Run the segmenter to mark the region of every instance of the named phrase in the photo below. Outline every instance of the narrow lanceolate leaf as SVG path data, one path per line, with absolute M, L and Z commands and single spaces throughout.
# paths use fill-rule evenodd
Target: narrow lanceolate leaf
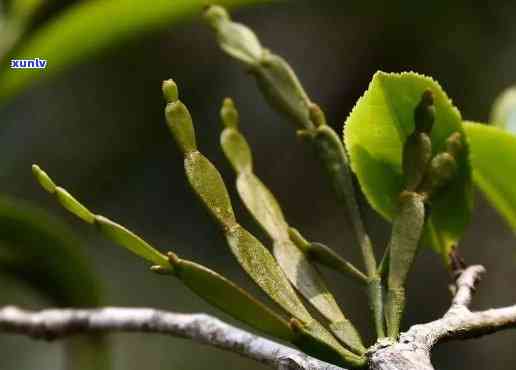
M 514 231 L 516 231 L 516 160 L 516 135 L 503 130 L 499 128 L 482 124 L 470 122 L 465 122 L 464 126 L 470 146 L 474 182 L 484 193 L 490 202 L 503 217 Z
M 405 141 L 414 132 L 414 109 L 418 104 L 424 91 L 430 90 L 433 95 L 435 110 L 435 121 L 430 135 L 433 155 L 446 150 L 448 136 L 456 132 L 464 136 L 460 113 L 452 104 L 438 83 L 430 78 L 414 73 L 391 74 L 378 72 L 374 76 L 365 94 L 357 103 L 345 124 L 345 140 L 351 161 L 351 165 L 369 202 L 381 215 L 390 220 L 397 214 L 398 197 L 405 185 L 402 170 L 402 152 Z M 468 158 L 469 152 L 467 143 L 464 139 L 464 147 L 456 159 L 457 165 L 457 172 L 450 182 L 431 199 L 432 211 L 425 228 L 424 235 L 425 243 L 431 245 L 447 260 L 452 247 L 462 235 L 471 215 L 472 205 L 472 192 L 470 168 Z
M 342 273 L 353 280 L 362 284 L 368 284 L 368 277 L 351 263 L 343 258 L 327 246 L 321 243 L 307 241 L 296 228 L 289 227 L 289 236 L 293 243 L 312 261 Z
M 157 265 L 163 266 L 167 266 L 164 260 L 163 255 L 145 241 L 129 230 L 122 226 L 102 216 L 97 215 L 95 218 L 95 223 L 103 234 L 112 241 L 126 248 L 130 251 L 148 261 Z
M 291 319 L 291 325 L 298 336 L 294 342 L 302 351 L 313 356 L 343 367 L 363 368 L 367 362 L 365 355 L 359 356 L 344 349 L 345 353 L 334 349 L 340 347 L 339 343 L 329 333 L 324 327 L 315 320 L 307 325 L 303 325 L 297 319 Z
M 252 160 L 251 151 L 244 136 L 239 132 L 233 120 L 236 110 L 231 100 L 226 99 L 220 114 L 225 127 L 221 135 L 221 146 L 228 159 L 232 163 L 237 175 L 237 188 L 240 196 L 245 206 L 273 241 L 273 252 L 277 262 L 290 281 L 303 296 L 330 322 L 330 327 L 335 335 L 352 349 L 360 353 L 364 353 L 365 349 L 358 333 L 341 311 L 318 271 L 311 265 L 305 253 L 292 242 L 289 235 L 289 228 L 278 202 L 270 191 L 256 176 L 252 171 Z
M 307 323 L 313 320 L 300 301 L 286 277 L 268 250 L 264 247 L 262 243 L 240 225 L 236 225 L 225 234 L 230 247 L 240 264 L 249 275 L 256 281 L 258 285 L 289 313 L 303 322 Z
M 193 291 L 210 303 L 239 320 L 259 330 L 286 340 L 294 341 L 295 335 L 288 323 L 236 285 L 217 273 L 196 263 L 178 258 L 175 254 L 169 253 L 168 257 L 162 254 L 152 246 L 140 237 L 124 227 L 102 216 L 91 214 L 94 223 L 106 237 L 153 264 L 152 270 L 161 273 L 174 275 Z M 38 179 L 48 179 L 46 183 L 51 182 L 50 177 L 38 167 L 34 165 L 33 170 Z M 87 208 L 75 200 L 83 209 Z M 54 192 L 46 188 L 50 193 Z
M 50 193 L 55 195 L 60 204 L 69 211 L 86 222 L 96 225 L 99 229 L 106 237 L 128 249 L 135 254 L 152 263 L 170 269 L 170 265 L 166 257 L 136 235 L 122 226 L 102 216 L 93 213 L 65 190 L 58 186 L 50 186 L 54 183 L 48 175 L 36 165 L 32 165 L 32 169 L 34 174 L 44 189 Z
M 405 306 L 405 288 L 407 277 L 413 263 L 416 254 L 423 229 L 425 214 L 424 197 L 418 194 L 411 192 L 405 192 L 400 197 L 400 203 L 398 212 L 393 221 L 391 238 L 388 246 L 390 255 L 389 259 L 388 278 L 388 291 L 385 305 L 388 334 L 391 338 L 396 338 L 399 333 L 401 319 Z
M 321 326 L 314 320 L 303 305 L 287 278 L 269 251 L 259 240 L 238 224 L 235 218 L 227 190 L 220 174 L 213 164 L 197 150 L 184 150 L 184 146 L 179 145 L 185 157 L 185 172 L 192 188 L 223 230 L 231 250 L 242 267 L 261 288 L 279 305 L 287 312 L 302 323 L 305 333 L 314 340 L 320 341 L 326 344 L 330 350 L 337 353 L 348 362 L 352 362 L 358 357 L 344 348 Z M 194 132 L 192 120 L 187 119 L 184 111 L 171 109 L 172 105 L 183 104 L 178 100 L 169 100 L 166 109 L 166 119 L 173 135 L 181 135 L 185 132 Z M 165 94 L 166 98 L 175 94 Z M 176 136 L 176 142 L 180 142 Z
M 240 62 L 256 77 L 258 85 L 267 101 L 300 128 L 313 128 L 309 111 L 310 101 L 295 73 L 285 60 L 262 47 L 259 40 L 251 29 L 242 24 L 233 22 L 225 9 L 219 6 L 209 6 L 205 12 L 205 17 L 216 33 L 219 46 L 229 55 Z
M 283 319 L 248 293 L 226 278 L 214 271 L 194 262 L 179 258 L 174 253 L 168 252 L 170 264 L 173 266 L 172 270 L 163 269 L 157 266 L 152 269 L 159 273 L 172 274 L 182 281 L 189 288 L 199 296 L 211 304 L 237 319 L 263 332 L 288 341 L 293 341 L 296 336 L 288 322 Z
M 246 69 L 253 74 L 261 91 L 269 104 L 295 124 L 303 135 L 310 138 L 338 196 L 346 205 L 353 221 L 353 227 L 363 253 L 369 280 L 369 290 L 373 296 L 371 306 L 374 313 L 375 326 L 379 337 L 384 336 L 382 310 L 381 287 L 379 279 L 376 275 L 376 262 L 370 240 L 363 226 L 355 197 L 343 144 L 336 134 L 326 123 L 323 112 L 310 100 L 294 71 L 285 60 L 262 47 L 252 30 L 241 24 L 232 22 L 227 12 L 220 7 L 213 6 L 206 9 L 205 17 L 216 32 L 220 47 L 231 56 L 245 65 Z

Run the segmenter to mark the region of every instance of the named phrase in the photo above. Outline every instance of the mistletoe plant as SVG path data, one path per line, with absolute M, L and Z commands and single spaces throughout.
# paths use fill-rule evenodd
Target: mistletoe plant
M 306 145 L 312 146 L 333 188 L 337 200 L 349 213 L 355 238 L 363 256 L 364 272 L 322 243 L 311 242 L 289 223 L 273 193 L 254 172 L 252 151 L 240 128 L 240 118 L 235 104 L 228 98 L 224 100 L 220 113 L 222 124 L 220 145 L 236 174 L 236 187 L 242 202 L 270 239 L 265 245 L 238 222 L 225 184 L 215 165 L 203 155 L 197 144 L 193 121 L 188 109 L 180 100 L 178 87 L 173 80 L 163 81 L 162 89 L 166 102 L 165 113 L 166 121 L 179 150 L 184 157 L 184 169 L 188 183 L 219 226 L 230 250 L 244 270 L 277 305 L 281 313 L 268 307 L 219 273 L 169 252 L 164 254 L 129 230 L 103 216 L 95 214 L 52 180 L 45 172 L 34 164 L 33 171 L 41 186 L 56 197 L 60 204 L 85 222 L 96 226 L 105 236 L 149 262 L 154 272 L 175 277 L 212 305 L 260 332 L 293 344 L 307 354 L 340 366 L 356 367 L 422 369 L 431 368 L 427 352 L 437 341 L 465 329 L 458 317 L 469 317 L 469 328 L 474 336 L 482 327 L 466 308 L 471 299 L 471 290 L 483 269 L 479 266 L 463 270 L 457 247 L 472 212 L 472 181 L 467 137 L 460 113 L 435 80 L 415 73 L 376 73 L 365 93 L 359 100 L 345 122 L 343 138 L 328 125 L 323 110 L 311 100 L 292 69 L 285 60 L 263 47 L 253 31 L 241 24 L 233 22 L 224 8 L 210 5 L 205 11 L 205 18 L 214 30 L 221 49 L 241 64 L 253 76 L 267 101 L 291 122 Z M 414 328 L 425 340 L 408 339 L 407 334 L 400 335 L 400 325 L 406 304 L 405 287 L 417 252 L 423 246 L 432 247 L 458 276 L 454 305 L 441 321 Z M 369 299 L 372 323 L 376 332 L 377 343 L 366 343 L 336 301 L 318 270 L 317 265 L 328 266 L 363 287 Z M 376 257 L 357 202 L 352 173 L 356 175 L 361 188 L 372 208 L 392 223 L 391 237 L 382 258 Z M 490 321 L 488 331 L 507 326 L 516 320 L 506 317 Z M 389 357 L 385 349 L 398 348 L 393 356 Z M 409 342 L 416 346 L 403 348 Z M 425 348 L 423 355 L 416 350 Z

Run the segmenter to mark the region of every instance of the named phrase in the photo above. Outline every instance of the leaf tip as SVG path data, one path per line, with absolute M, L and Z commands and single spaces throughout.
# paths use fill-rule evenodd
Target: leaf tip
M 47 192 L 51 193 L 51 194 L 55 192 L 56 186 L 56 185 L 48 175 L 47 173 L 40 168 L 37 164 L 33 164 L 32 166 L 32 170 L 33 174 L 36 178 L 39 183 Z
M 179 94 L 178 87 L 174 80 L 172 79 L 167 79 L 162 82 L 162 91 L 164 96 L 167 103 L 171 103 L 176 102 L 179 98 Z
M 220 111 L 220 115 L 223 125 L 227 128 L 231 128 L 238 129 L 239 123 L 239 114 L 234 102 L 231 98 L 227 97 L 223 100 L 222 106 Z
M 204 9 L 203 16 L 211 26 L 215 28 L 221 21 L 225 21 L 230 20 L 230 15 L 224 7 L 217 5 L 206 5 Z

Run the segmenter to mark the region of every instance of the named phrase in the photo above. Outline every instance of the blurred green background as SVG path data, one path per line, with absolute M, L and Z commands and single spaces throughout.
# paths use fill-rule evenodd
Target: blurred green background
M 234 184 L 234 177 L 218 146 L 220 127 L 217 111 L 224 96 L 233 97 L 241 113 L 242 129 L 256 153 L 256 173 L 269 185 L 281 202 L 289 222 L 311 239 L 324 242 L 359 265 L 359 253 L 344 212 L 338 207 L 312 152 L 298 142 L 292 129 L 265 104 L 252 79 L 219 50 L 209 29 L 198 16 L 160 31 L 149 32 L 115 46 L 49 80 L 37 84 L 0 107 L 0 191 L 35 202 L 69 224 L 82 238 L 104 288 L 105 304 L 120 306 L 148 306 L 183 312 L 207 312 L 229 320 L 182 286 L 177 280 L 148 273 L 146 263 L 110 243 L 57 206 L 32 178 L 30 166 L 35 161 L 93 210 L 126 225 L 164 251 L 170 249 L 225 274 L 266 300 L 239 268 L 220 233 L 188 187 L 183 175 L 182 160 L 164 124 L 160 82 L 172 76 L 182 87 L 182 100 L 189 106 L 195 121 L 200 148 L 220 169 L 228 185 Z M 337 131 L 376 70 L 393 71 L 413 70 L 437 78 L 466 118 L 485 122 L 496 94 L 516 81 L 516 2 L 496 1 L 481 4 L 467 1 L 400 2 L 348 1 L 303 1 L 287 1 L 234 9 L 234 18 L 253 27 L 265 45 L 286 58 L 293 66 L 313 100 L 321 104 Z M 514 234 L 478 193 L 476 211 L 460 249 L 468 263 L 482 263 L 489 269 L 475 300 L 475 309 L 515 303 L 516 253 Z M 180 339 L 152 335 L 118 334 L 109 336 L 113 349 L 113 369 L 261 369 L 261 365 L 228 353 Z M 419 256 L 411 278 L 405 325 L 438 318 L 447 308 L 450 300 L 448 274 L 437 255 L 426 249 Z M 511 351 L 516 340 L 516 330 L 476 340 L 439 346 L 432 357 L 437 369 L 508 369 L 516 367 L 516 359 Z M 47 343 L 0 335 L 0 369 L 62 369 L 64 364 L 63 343 Z M 365 295 L 345 279 L 324 270 L 345 311 L 368 338 L 372 337 Z M 50 303 L 11 278 L 0 278 L 0 304 L 16 304 L 28 308 L 46 308 Z M 387 242 L 389 227 L 363 203 L 369 229 L 380 251 Z M 38 17 L 36 24 L 59 13 L 73 1 L 52 2 Z M 263 237 L 237 200 L 234 190 L 231 194 L 242 224 Z M 97 36 L 94 26 L 84 40 Z

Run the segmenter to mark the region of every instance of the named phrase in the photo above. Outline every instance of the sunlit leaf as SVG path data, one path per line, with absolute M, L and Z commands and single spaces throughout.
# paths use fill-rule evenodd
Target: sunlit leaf
M 460 113 L 452 104 L 438 83 L 431 78 L 413 73 L 390 74 L 377 72 L 365 94 L 357 103 L 345 124 L 345 143 L 351 159 L 352 167 L 369 202 L 376 211 L 389 220 L 393 218 L 397 209 L 399 195 L 402 190 L 403 180 L 401 168 L 402 148 L 406 139 L 414 130 L 414 110 L 421 98 L 423 92 L 428 89 L 433 93 L 436 112 L 434 127 L 431 134 L 433 155 L 443 150 L 448 136 L 455 132 L 463 133 Z M 472 208 L 472 196 L 470 167 L 468 161 L 468 147 L 460 153 L 458 160 L 458 172 L 447 186 L 432 199 L 431 213 L 425 227 L 425 242 L 432 245 L 435 250 L 441 253 L 446 260 L 450 250 L 462 235 L 466 225 L 469 221 Z
M 502 92 L 497 98 L 494 103 L 490 118 L 490 123 L 495 125 L 508 131 L 516 134 L 516 87 L 511 87 Z
M 509 224 L 514 232 L 516 229 L 516 135 L 503 130 L 499 128 L 482 124 L 470 122 L 465 122 L 464 127 L 469 139 L 471 154 L 471 162 L 473 170 L 473 176 L 475 183 L 484 193 L 488 199 Z

